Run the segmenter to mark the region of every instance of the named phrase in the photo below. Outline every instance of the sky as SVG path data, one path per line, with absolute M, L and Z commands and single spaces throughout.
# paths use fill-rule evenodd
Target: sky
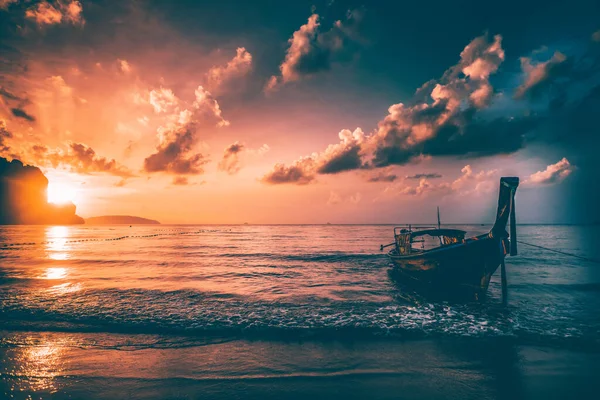
M 567 6 L 546 1 L 509 1 L 497 4 L 457 1 L 404 2 L 331 0 L 283 2 L 267 1 L 209 1 L 0 0 L 0 156 L 40 167 L 49 179 L 49 200 L 74 202 L 81 217 L 126 213 L 170 223 L 434 223 L 438 205 L 443 223 L 493 223 L 500 176 L 519 176 L 521 181 L 516 200 L 517 218 L 520 223 L 600 223 L 600 188 L 597 159 L 600 131 L 596 116 L 600 107 L 600 2 L 571 0 Z

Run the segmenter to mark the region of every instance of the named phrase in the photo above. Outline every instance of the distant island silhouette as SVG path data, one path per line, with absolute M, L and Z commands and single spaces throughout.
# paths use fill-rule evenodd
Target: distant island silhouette
M 55 224 L 59 225 L 76 224 L 83 224 L 85 220 L 76 214 L 76 206 L 72 203 L 60 205 L 47 202 L 47 194 L 48 180 L 38 167 L 28 165 L 24 165 L 20 160 L 14 159 L 10 162 L 5 158 L 0 157 L 0 225 L 17 224 Z
M 105 216 L 101 216 L 86 218 L 84 223 L 91 225 L 110 225 L 127 224 L 131 225 L 134 224 L 138 225 L 143 224 L 160 224 L 160 222 L 155 220 L 140 217 L 124 215 L 109 215 Z

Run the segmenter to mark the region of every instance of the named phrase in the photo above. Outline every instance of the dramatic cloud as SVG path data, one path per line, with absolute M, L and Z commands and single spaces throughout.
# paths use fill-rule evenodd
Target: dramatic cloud
M 330 68 L 335 55 L 342 51 L 346 41 L 353 40 L 355 27 L 362 17 L 362 13 L 356 10 L 348 13 L 346 22 L 336 21 L 329 31 L 324 32 L 320 31 L 319 15 L 315 14 L 311 15 L 306 24 L 302 25 L 292 36 L 289 40 L 289 46 L 284 60 L 280 67 L 280 76 L 271 76 L 265 88 L 266 92 L 276 90 L 280 85 L 299 80 Z
M 380 167 L 395 164 L 404 164 L 421 155 L 483 155 L 515 151 L 521 147 L 523 129 L 515 129 L 515 119 L 500 118 L 491 122 L 478 118 L 478 112 L 489 104 L 493 91 L 489 81 L 490 75 L 496 72 L 505 57 L 501 44 L 502 36 L 496 35 L 491 43 L 486 36 L 475 38 L 461 53 L 460 62 L 446 71 L 439 83 L 429 82 L 417 91 L 416 98 L 425 98 L 409 106 L 402 103 L 393 105 L 388 109 L 389 114 L 380 122 L 377 131 L 368 143 L 373 149 L 373 166 Z M 489 130 L 495 131 L 490 135 Z
M 406 176 L 405 179 L 414 180 L 427 179 L 431 179 L 442 178 L 442 175 L 437 173 L 420 173 L 422 174 L 417 174 L 410 176 Z
M 490 103 L 494 91 L 489 81 L 490 76 L 497 71 L 505 56 L 501 44 L 502 38 L 498 35 L 491 40 L 485 35 L 474 39 L 460 54 L 460 61 L 445 72 L 439 82 L 429 81 L 417 91 L 411 104 L 398 103 L 391 106 L 386 117 L 378 123 L 378 129 L 368 136 L 358 129 L 353 132 L 346 130 L 339 133 L 341 143 L 330 145 L 323 153 L 310 155 L 315 170 L 309 172 L 303 169 L 305 177 L 317 174 L 328 174 L 367 168 L 380 168 L 392 165 L 401 165 L 417 161 L 430 156 L 466 156 L 475 157 L 514 152 L 523 147 L 525 134 L 534 129 L 538 122 L 535 116 L 516 117 L 491 117 L 481 115 Z M 300 30 L 298 36 L 305 38 L 318 27 L 316 17 Z
M 209 161 L 200 153 L 193 153 L 194 148 L 199 141 L 198 132 L 200 125 L 214 125 L 218 127 L 228 126 L 229 122 L 223 118 L 219 105 L 212 95 L 200 85 L 195 91 L 195 99 L 190 110 L 186 109 L 170 116 L 170 121 L 164 126 L 158 127 L 158 136 L 159 142 L 155 153 L 145 158 L 144 163 L 144 170 L 151 173 L 158 172 L 163 172 L 181 175 L 190 174 L 201 174 L 205 171 L 201 168 Z M 171 103 L 163 101 L 165 98 L 170 101 L 174 97 L 169 89 L 161 89 L 156 95 L 155 99 L 161 110 L 165 107 L 171 107 Z
M 159 128 L 159 134 L 160 142 L 156 149 L 156 153 L 149 156 L 144 160 L 144 170 L 147 172 L 165 172 L 177 174 L 200 174 L 204 172 L 202 166 L 208 162 L 201 153 L 191 154 L 194 146 L 197 142 L 195 123 L 190 122 L 180 126 L 174 126 L 170 128 Z
M 57 0 L 54 5 L 47 1 L 43 1 L 26 10 L 25 17 L 34 21 L 40 26 L 49 25 L 60 24 L 62 23 L 76 25 L 83 25 L 85 21 L 82 14 L 83 9 L 80 1 L 74 0 Z
M 535 97 L 552 85 L 556 79 L 569 74 L 571 67 L 565 55 L 557 51 L 550 59 L 545 62 L 534 63 L 529 57 L 521 57 L 521 66 L 525 76 L 525 80 L 522 85 L 517 88 L 515 92 L 515 98 L 522 98 L 525 96 Z
M 323 174 L 333 174 L 345 171 L 358 169 L 362 166 L 361 153 L 361 146 L 365 139 L 365 135 L 359 127 L 353 131 L 346 129 L 339 132 L 340 143 L 328 146 L 325 151 L 318 156 L 318 163 L 317 172 Z
M 35 121 L 35 117 L 34 117 L 23 110 L 24 109 L 18 108 L 12 108 L 11 111 L 14 116 L 20 118 L 22 118 L 28 121 L 33 122 Z
M 66 167 L 72 171 L 85 174 L 92 173 L 104 173 L 125 178 L 134 177 L 133 173 L 127 168 L 119 164 L 116 160 L 98 156 L 92 148 L 84 144 L 80 143 L 70 142 L 66 152 L 60 149 L 51 150 L 42 145 L 34 145 L 31 149 L 35 160 L 37 164 L 50 165 L 56 168 L 61 167 Z
M 284 61 L 280 66 L 281 76 L 280 82 L 285 83 L 300 79 L 302 73 L 312 73 L 316 72 L 320 69 L 325 69 L 329 68 L 327 55 L 320 49 L 316 42 L 319 16 L 313 13 L 309 18 L 307 23 L 301 26 L 299 30 L 295 32 L 289 41 L 290 45 Z M 271 82 L 269 85 L 273 88 L 273 84 Z
M 359 127 L 353 131 L 346 129 L 340 131 L 338 135 L 340 139 L 340 143 L 329 145 L 322 153 L 314 153 L 310 156 L 302 158 L 296 161 L 289 167 L 282 164 L 277 164 L 272 171 L 263 177 L 262 181 L 269 184 L 292 183 L 303 185 L 313 180 L 317 174 L 335 174 L 363 167 L 360 154 L 361 146 L 365 139 L 365 135 Z
M 5 142 L 6 139 L 9 139 L 13 137 L 12 132 L 8 131 L 6 123 L 4 120 L 0 120 L 0 152 L 6 152 L 10 150 L 10 148 Z
M 261 178 L 261 182 L 269 184 L 281 184 L 292 183 L 300 185 L 304 185 L 312 182 L 315 178 L 314 167 L 315 169 L 315 160 L 311 157 L 304 157 L 294 162 L 288 167 L 283 164 L 276 164 L 273 169 Z
M 220 92 L 226 87 L 239 78 L 244 76 L 250 72 L 252 68 L 252 56 L 245 48 L 241 47 L 236 50 L 236 56 L 232 59 L 224 66 L 214 66 L 206 73 L 206 85 L 208 89 L 215 93 Z
M 239 171 L 241 167 L 239 158 L 239 154 L 246 149 L 244 145 L 236 141 L 236 142 L 227 147 L 224 151 L 223 159 L 218 163 L 218 169 L 226 172 L 231 175 L 235 174 Z
M 539 171 L 531 175 L 525 182 L 532 184 L 546 184 L 544 185 L 560 183 L 566 178 L 574 171 L 575 168 L 565 157 L 558 162 L 554 164 L 548 165 L 544 171 Z

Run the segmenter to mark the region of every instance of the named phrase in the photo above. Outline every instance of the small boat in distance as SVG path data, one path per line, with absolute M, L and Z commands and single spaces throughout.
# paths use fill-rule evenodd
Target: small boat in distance
M 502 177 L 500 181 L 500 187 L 496 220 L 489 233 L 465 239 L 466 231 L 455 229 L 441 229 L 438 210 L 438 227 L 394 227 L 394 242 L 380 248 L 395 246 L 387 255 L 394 266 L 392 272 L 398 272 L 406 283 L 430 291 L 437 296 L 459 298 L 482 299 L 486 294 L 491 277 L 500 265 L 502 265 L 502 277 L 503 297 L 506 302 L 506 281 L 504 259 L 507 254 L 516 255 L 517 251 L 514 197 L 519 183 L 519 177 Z M 437 238 L 435 247 L 426 250 L 424 246 L 427 239 Z M 505 230 L 510 216 L 510 236 Z M 420 242 L 421 248 L 415 247 Z

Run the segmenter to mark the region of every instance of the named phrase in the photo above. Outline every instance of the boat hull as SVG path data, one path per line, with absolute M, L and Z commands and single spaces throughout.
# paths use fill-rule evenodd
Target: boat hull
M 402 282 L 436 295 L 446 297 L 457 297 L 478 300 L 483 298 L 487 291 L 490 279 L 504 259 L 507 246 L 507 238 L 503 240 L 486 236 L 470 239 L 466 242 L 441 247 L 427 252 L 408 255 L 400 255 L 393 249 L 388 255 L 393 265 L 393 272 L 397 272 Z

